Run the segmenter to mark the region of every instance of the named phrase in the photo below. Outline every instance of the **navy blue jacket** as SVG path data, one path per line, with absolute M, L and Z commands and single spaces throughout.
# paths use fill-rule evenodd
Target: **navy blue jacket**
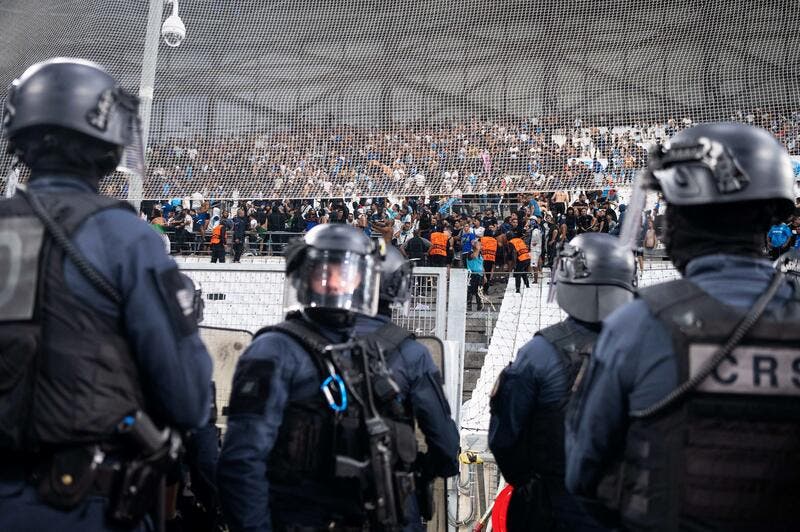
M 267 477 L 267 462 L 276 440 L 287 402 L 315 398 L 320 392 L 321 379 L 310 356 L 294 339 L 281 332 L 267 332 L 257 337 L 239 360 L 234 381 L 255 362 L 268 363 L 268 392 L 257 413 L 229 415 L 226 435 L 219 461 L 217 479 L 222 506 L 233 531 L 271 531 L 274 517 L 283 522 L 322 527 L 330 517 L 332 508 L 342 507 L 350 503 L 350 495 L 337 493 L 327 486 L 309 481 L 293 487 L 271 485 Z M 403 390 L 419 388 L 411 402 L 419 412 L 420 425 L 439 437 L 428 437 L 431 447 L 452 458 L 440 468 L 442 476 L 457 473 L 456 457 L 459 438 L 446 406 L 435 401 L 438 411 L 427 405 L 436 398 L 436 391 L 425 384 L 426 380 L 435 381 L 435 369 L 429 356 L 423 357 L 421 351 L 410 350 L 407 359 L 410 363 L 398 373 L 398 383 Z M 318 326 L 319 330 L 333 343 L 345 342 L 353 334 L 351 329 L 332 329 Z M 443 416 L 451 424 L 440 432 L 434 428 Z M 390 368 L 406 366 L 399 357 L 395 363 L 389 362 Z M 428 373 L 417 369 L 425 366 L 425 357 L 429 363 Z
M 217 471 L 217 480 L 221 503 L 228 523 L 234 531 L 271 531 L 273 515 L 280 513 L 281 521 L 321 526 L 329 515 L 329 508 L 342 504 L 342 495 L 316 483 L 307 482 L 292 490 L 278 492 L 278 487 L 271 486 L 267 476 L 267 462 L 276 440 L 288 401 L 310 400 L 320 394 L 321 379 L 311 357 L 300 344 L 286 334 L 279 332 L 267 332 L 256 337 L 238 361 L 234 381 L 248 377 L 248 372 L 262 372 L 257 377 L 266 381 L 265 394 L 249 413 L 230 413 Z M 346 329 L 317 328 L 333 343 L 342 343 L 349 339 L 351 331 Z
M 543 337 L 537 335 L 520 348 L 514 361 L 504 371 L 503 386 L 497 389 L 493 401 L 494 406 L 489 426 L 488 441 L 490 449 L 497 454 L 511 450 L 518 442 L 536 414 L 537 409 L 554 407 L 563 400 L 567 390 L 568 373 L 562 357 L 553 345 Z M 569 530 L 603 530 L 579 506 L 576 500 L 565 494 L 551 494 L 551 501 L 558 521 L 567 526 Z M 577 327 L 585 327 L 571 318 L 567 318 Z M 510 471 L 503 471 L 505 475 L 510 475 Z M 527 470 L 515 473 L 526 474 Z
M 410 401 L 415 418 L 425 438 L 428 451 L 429 474 L 439 477 L 449 477 L 458 474 L 459 432 L 451 416 L 450 408 L 443 394 L 441 382 L 442 377 L 426 347 L 420 343 L 409 338 L 400 345 L 399 351 L 392 353 L 386 353 L 387 363 L 394 379 L 400 388 L 403 401 Z M 387 317 L 379 315 L 373 318 L 360 315 L 356 321 L 355 332 L 357 336 L 372 333 L 391 320 Z
M 612 313 L 603 324 L 603 331 L 593 352 L 592 361 L 579 394 L 575 398 L 572 411 L 568 413 L 566 445 L 567 457 L 566 484 L 571 493 L 592 498 L 605 468 L 621 456 L 625 443 L 629 412 L 650 407 L 678 386 L 678 366 L 669 331 L 650 313 L 644 301 L 635 300 Z M 774 272 L 768 260 L 726 255 L 710 255 L 694 259 L 687 265 L 686 278 L 720 302 L 734 307 L 749 308 L 767 287 Z M 787 283 L 780 290 L 768 308 L 779 308 L 793 297 L 793 288 Z
M 65 257 L 64 270 L 66 286 L 78 298 L 98 311 L 119 318 L 137 362 L 147 400 L 157 418 L 164 422 L 184 429 L 197 428 L 205 424 L 210 411 L 210 388 L 212 361 L 198 333 L 179 339 L 171 325 L 171 320 L 158 288 L 154 282 L 152 273 L 177 268 L 175 262 L 165 253 L 163 241 L 159 234 L 133 213 L 122 209 L 108 209 L 91 216 L 77 229 L 72 239 L 78 249 L 96 269 L 108 279 L 124 297 L 124 305 L 121 309 L 99 291 L 81 274 L 70 260 Z M 74 177 L 38 177 L 28 185 L 30 190 L 93 190 L 86 182 Z
M 202 427 L 209 416 L 212 362 L 197 332 L 181 339 L 174 330 L 163 298 L 175 295 L 161 294 L 155 282 L 153 272 L 161 272 L 177 267 L 173 260 L 166 255 L 161 237 L 132 212 L 120 209 L 107 209 L 90 216 L 73 234 L 72 241 L 89 262 L 122 294 L 125 303 L 120 307 L 96 290 L 67 257 L 64 262 L 65 288 L 89 306 L 118 320 L 136 360 L 150 414 L 160 422 L 184 429 Z M 24 478 L 15 478 L 11 482 L 6 477 L 0 483 L 0 529 L 37 529 L 31 514 L 42 519 L 40 529 L 57 528 L 63 531 L 70 530 L 101 529 L 104 514 L 103 505 L 92 498 L 72 512 L 58 512 L 36 500 L 35 489 L 30 487 L 20 492 L 26 483 Z M 39 176 L 29 183 L 29 190 L 97 192 L 88 183 L 76 177 L 54 176 Z M 19 522 L 7 522 L 4 518 L 19 517 Z M 4 500 L 8 495 L 19 498 Z

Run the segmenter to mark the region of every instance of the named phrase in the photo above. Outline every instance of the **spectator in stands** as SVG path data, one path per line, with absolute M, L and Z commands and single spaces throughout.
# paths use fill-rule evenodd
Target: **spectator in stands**
M 481 220 L 481 224 L 484 228 L 488 229 L 492 225 L 496 226 L 498 221 L 497 220 L 492 209 L 487 209 L 482 219 Z
M 249 227 L 249 221 L 245 214 L 244 209 L 240 208 L 237 211 L 237 215 L 233 221 L 233 263 L 239 263 L 243 250 L 245 234 Z
M 467 311 L 472 311 L 472 301 L 473 295 L 477 306 L 477 311 L 482 311 L 483 305 L 478 290 L 485 276 L 484 265 L 484 260 L 481 254 L 481 244 L 480 240 L 474 240 L 471 245 L 470 252 L 465 258 L 466 266 L 469 272 L 469 281 L 467 295 Z
M 768 252 L 771 259 L 775 260 L 783 253 L 789 249 L 792 243 L 793 232 L 787 223 L 781 223 L 772 226 L 767 234 Z
M 394 234 L 394 244 L 399 247 L 402 247 L 407 241 L 411 239 L 413 235 L 412 230 L 412 226 L 409 216 L 409 221 L 402 223 L 401 229 Z
M 531 256 L 530 262 L 533 275 L 533 282 L 535 285 L 538 281 L 538 274 L 541 267 L 542 247 L 543 240 L 538 218 L 534 217 L 531 218 L 530 225 L 530 231 L 529 248 Z
M 562 242 L 568 242 L 577 235 L 577 218 L 574 207 L 570 207 L 566 209 L 566 213 L 563 217 L 559 225 L 561 234 L 559 241 Z
M 581 234 L 595 231 L 595 220 L 593 216 L 589 214 L 588 207 L 584 202 L 580 202 L 575 205 L 581 205 L 579 209 L 579 215 L 577 219 L 577 234 Z
M 413 234 L 412 238 L 408 239 L 405 243 L 401 245 L 401 250 L 408 259 L 416 261 L 416 265 L 421 266 L 427 265 L 427 261 L 428 253 L 433 243 L 421 237 L 419 232 L 417 229 Z
M 266 220 L 267 229 L 270 233 L 271 244 L 273 252 L 281 252 L 287 241 L 287 236 L 279 233 L 286 231 L 287 217 L 283 205 L 274 205 L 266 216 Z

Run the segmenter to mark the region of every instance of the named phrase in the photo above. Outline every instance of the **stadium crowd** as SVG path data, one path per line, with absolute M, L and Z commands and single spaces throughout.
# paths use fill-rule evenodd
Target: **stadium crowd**
M 432 233 L 446 231 L 450 233 L 445 251 L 448 264 L 462 267 L 465 263 L 463 255 L 471 251 L 470 240 L 489 234 L 506 244 L 510 233 L 522 236 L 536 258 L 532 264 L 551 264 L 558 244 L 584 232 L 617 232 L 621 207 L 617 207 L 616 190 L 571 194 L 564 192 L 528 194 L 513 194 L 503 198 L 499 205 L 505 207 L 504 214 L 492 204 L 466 203 L 453 199 L 425 199 L 411 196 L 395 200 L 364 200 L 360 202 L 299 200 L 270 201 L 262 200 L 243 200 L 234 205 L 212 207 L 209 201 L 175 200 L 152 205 L 149 214 L 150 222 L 168 239 L 172 253 L 208 253 L 214 245 L 226 245 L 237 262 L 243 254 L 279 254 L 289 238 L 322 223 L 347 223 L 360 228 L 369 235 L 400 247 L 406 254 L 427 264 Z M 498 264 L 507 259 L 501 244 Z
M 620 187 L 630 183 L 635 171 L 646 163 L 648 144 L 666 139 L 694 122 L 688 118 L 660 123 L 612 127 L 585 124 L 579 119 L 569 126 L 536 119 L 510 122 L 473 120 L 441 126 L 400 125 L 382 130 L 344 126 L 326 127 L 316 126 L 262 135 L 247 135 L 218 138 L 193 137 L 172 139 L 148 148 L 149 170 L 145 185 L 147 197 L 173 197 L 200 193 L 207 198 L 248 198 L 325 197 L 466 195 L 541 189 L 550 190 L 582 188 L 587 189 Z M 757 110 L 730 117 L 769 129 L 794 154 L 800 153 L 800 113 L 782 114 Z M 121 180 L 110 180 L 104 192 L 115 196 L 124 193 Z

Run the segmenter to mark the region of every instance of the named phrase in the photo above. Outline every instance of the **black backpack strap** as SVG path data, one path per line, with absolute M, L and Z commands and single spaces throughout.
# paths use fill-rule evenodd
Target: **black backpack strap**
M 85 278 L 98 290 L 118 305 L 122 305 L 123 299 L 119 292 L 85 257 L 71 241 L 66 232 L 50 215 L 37 196 L 29 193 L 26 189 L 21 188 L 16 192 L 27 201 L 32 211 L 40 220 L 55 242 L 65 253 Z M 120 208 L 120 202 L 104 198 L 96 201 L 99 205 L 93 205 L 95 211 L 107 208 Z
M 541 330 L 536 333 L 552 344 L 559 354 L 567 372 L 567 390 L 572 389 L 579 372 L 583 364 L 584 358 L 590 354 L 597 340 L 598 333 L 583 328 L 568 320 L 566 320 Z M 567 394 L 561 403 L 563 407 L 568 402 L 571 394 Z
M 665 311 L 678 304 L 686 302 L 707 295 L 702 290 L 693 283 L 685 279 L 679 279 L 639 289 L 637 296 L 644 301 L 654 316 L 661 316 Z
M 325 375 L 328 371 L 323 364 L 325 357 L 325 348 L 333 343 L 320 333 L 314 329 L 311 325 L 300 318 L 289 317 L 288 319 L 280 323 L 262 328 L 255 335 L 256 337 L 264 333 L 271 332 L 281 332 L 292 338 L 311 354 L 312 359 L 320 374 Z
M 399 326 L 391 322 L 388 322 L 369 335 L 371 339 L 375 341 L 384 353 L 390 353 L 399 350 L 400 345 L 407 339 L 412 339 L 416 336 L 406 329 Z

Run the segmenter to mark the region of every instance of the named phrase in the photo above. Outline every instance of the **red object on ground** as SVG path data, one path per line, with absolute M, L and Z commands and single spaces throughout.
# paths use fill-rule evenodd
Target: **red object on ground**
M 513 491 L 513 486 L 507 485 L 496 497 L 492 513 L 492 526 L 493 532 L 507 532 L 507 515 L 509 504 Z

